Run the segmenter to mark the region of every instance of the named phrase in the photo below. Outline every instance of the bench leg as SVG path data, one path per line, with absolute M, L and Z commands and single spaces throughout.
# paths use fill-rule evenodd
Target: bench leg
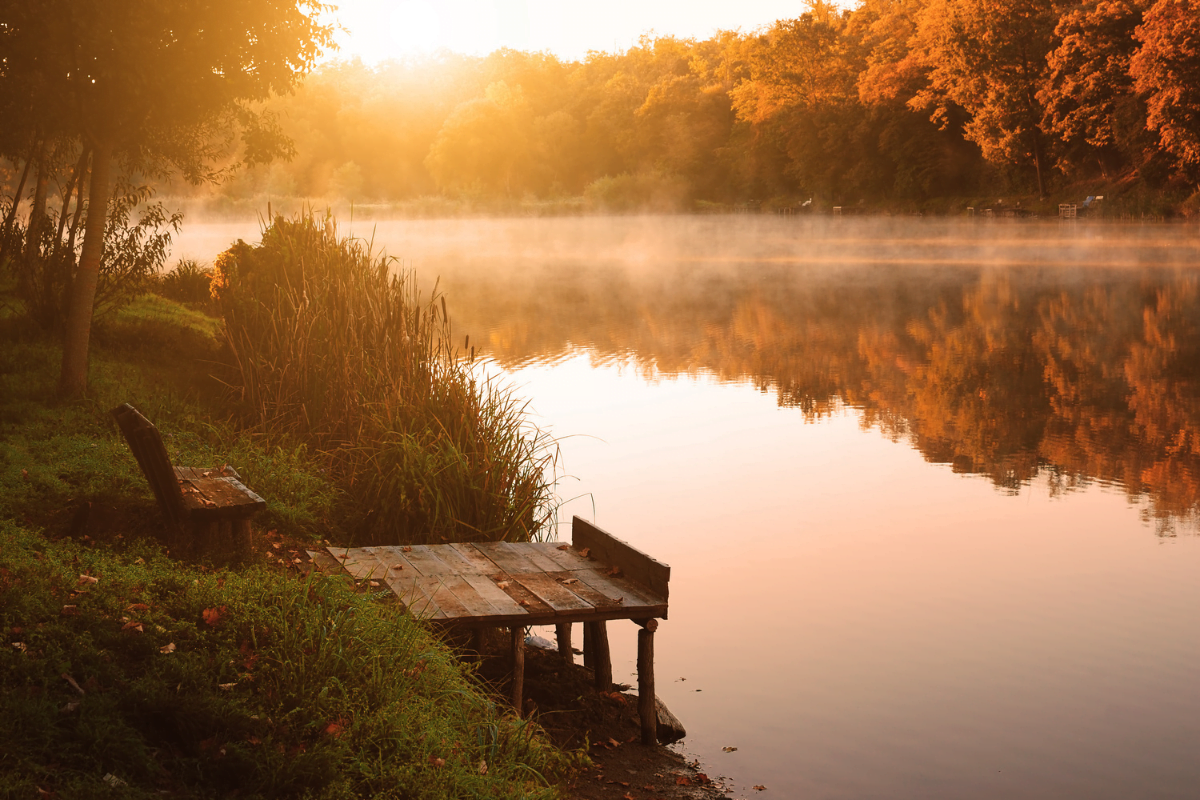
M 610 691 L 612 684 L 612 674 L 611 659 L 606 625 L 604 621 L 585 623 L 585 665 L 587 661 L 587 651 L 591 651 L 591 667 L 594 673 L 596 689 L 600 691 Z
M 511 637 L 512 672 L 512 692 L 511 697 L 514 708 L 519 716 L 524 716 L 523 709 L 524 648 L 524 629 L 521 625 L 510 629 Z
M 569 664 L 573 663 L 572 642 L 572 627 L 571 623 L 556 624 L 556 636 L 558 653 L 565 663 Z
M 638 632 L 638 654 L 637 659 L 639 700 L 638 705 L 642 734 L 642 743 L 646 745 L 657 744 L 657 713 L 655 697 L 654 664 L 654 633 L 658 626 L 658 621 L 654 619 L 637 622 L 642 627 Z

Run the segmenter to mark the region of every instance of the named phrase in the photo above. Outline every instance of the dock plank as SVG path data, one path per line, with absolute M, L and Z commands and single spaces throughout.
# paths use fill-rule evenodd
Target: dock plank
M 516 575 L 513 578 L 556 612 L 567 612 L 588 610 L 593 608 L 592 604 L 572 591 L 570 587 L 559 583 L 542 571 L 537 573 L 524 573 Z

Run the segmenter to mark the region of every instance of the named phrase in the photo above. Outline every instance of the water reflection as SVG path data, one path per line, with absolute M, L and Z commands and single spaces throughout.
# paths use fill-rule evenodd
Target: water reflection
M 1148 500 L 1145 513 L 1163 535 L 1196 523 L 1200 491 L 1200 313 L 1196 274 L 1186 269 L 1048 269 L 1021 267 L 861 267 L 829 273 L 809 267 L 762 265 L 722 272 L 670 269 L 640 276 L 610 263 L 584 269 L 542 263 L 515 275 L 507 271 L 473 272 L 470 281 L 448 280 L 457 328 L 508 368 L 559 357 L 585 345 L 598 361 L 632 361 L 648 374 L 713 373 L 728 381 L 749 381 L 812 420 L 848 405 L 860 411 L 864 424 L 911 443 L 927 460 L 988 477 L 1000 490 L 1014 492 L 1041 475 L 1055 495 L 1096 480 L 1122 486 L 1132 501 Z

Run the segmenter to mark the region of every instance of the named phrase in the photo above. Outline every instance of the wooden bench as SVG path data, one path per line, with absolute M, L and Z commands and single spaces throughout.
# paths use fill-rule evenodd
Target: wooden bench
M 571 641 L 572 623 L 584 622 L 584 663 L 593 670 L 598 690 L 611 690 L 612 674 L 606 620 L 631 619 L 638 625 L 638 691 L 643 743 L 657 742 L 657 712 L 655 703 L 653 644 L 658 621 L 667 617 L 670 568 L 580 518 L 573 517 L 572 543 L 546 542 L 511 543 L 493 542 L 353 548 L 331 547 L 308 552 L 315 566 L 331 574 L 348 573 L 354 580 L 373 580 L 389 589 L 413 616 L 439 625 L 468 627 L 474 629 L 509 627 L 513 668 L 512 703 L 519 713 L 523 711 L 524 629 L 532 625 L 555 625 L 559 652 L 566 661 L 573 661 Z
M 241 483 L 236 471 L 227 466 L 204 469 L 173 466 L 157 428 L 127 402 L 111 411 L 155 495 L 172 533 L 171 545 L 178 555 L 186 557 L 214 557 L 220 560 L 236 560 L 247 557 L 250 547 L 250 518 L 267 504 L 264 500 Z

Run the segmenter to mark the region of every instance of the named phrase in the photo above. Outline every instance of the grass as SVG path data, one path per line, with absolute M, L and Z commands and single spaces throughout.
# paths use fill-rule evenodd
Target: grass
M 185 567 L 143 543 L 116 551 L 65 540 L 52 541 L 8 521 L 0 522 L 0 627 L 6 636 L 0 660 L 0 797 L 35 797 L 40 789 L 65 797 L 227 797 L 394 798 L 555 797 L 550 782 L 570 767 L 570 759 L 546 744 L 534 727 L 486 699 L 454 656 L 404 614 L 329 577 L 298 580 L 259 569 L 216 573 Z
M 328 457 L 292 435 L 247 433 L 223 410 L 225 345 L 219 323 L 194 308 L 156 296 L 144 296 L 94 331 L 88 399 L 63 404 L 54 398 L 61 349 L 31 326 L 7 298 L 0 299 L 0 718 L 0 798 L 53 797 L 434 798 L 550 798 L 578 756 L 551 748 L 538 728 L 496 702 L 447 647 L 382 596 L 371 596 L 336 579 L 303 579 L 259 565 L 221 571 L 173 560 L 157 541 L 163 526 L 151 492 L 107 412 L 121 402 L 131 402 L 157 423 L 175 462 L 197 466 L 232 463 L 269 505 L 255 523 L 298 541 L 340 537 L 352 496 L 328 478 Z
M 334 220 L 308 214 L 290 221 L 276 217 L 256 247 L 240 242 L 217 258 L 213 287 L 228 329 L 236 372 L 231 382 L 247 420 L 263 436 L 304 441 L 327 457 L 330 469 L 365 513 L 356 528 L 359 542 L 403 543 L 492 540 L 525 541 L 550 528 L 554 513 L 553 474 L 556 452 L 551 442 L 526 422 L 524 407 L 504 386 L 476 374 L 470 353 L 460 353 L 451 343 L 445 298 L 418 296 L 415 278 L 388 258 L 375 256 L 365 241 L 338 237 Z

